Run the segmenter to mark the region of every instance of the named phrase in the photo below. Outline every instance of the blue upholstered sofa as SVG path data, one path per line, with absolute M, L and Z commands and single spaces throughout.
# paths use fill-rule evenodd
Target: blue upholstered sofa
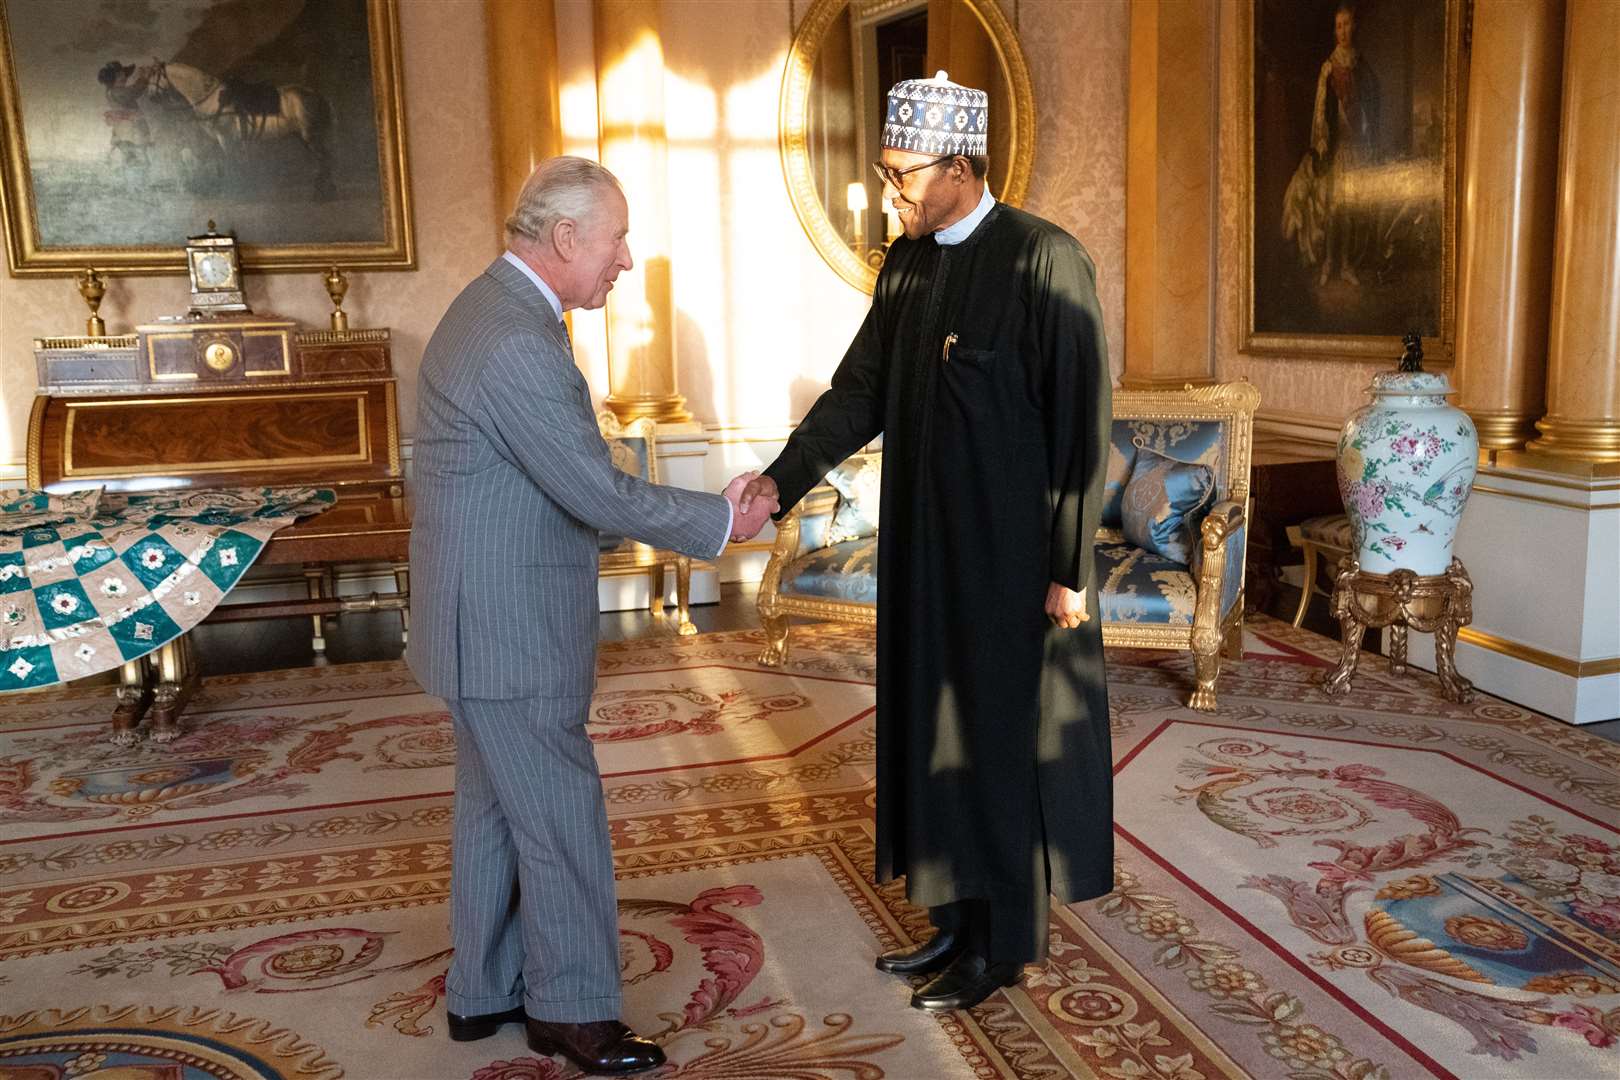
M 1213 711 L 1222 654 L 1240 657 L 1253 417 L 1260 397 L 1253 385 L 1241 381 L 1175 390 L 1116 390 L 1104 514 L 1095 545 L 1096 575 L 1106 645 L 1190 650 L 1195 657 L 1196 683 L 1187 704 L 1202 711 Z M 783 520 L 756 600 L 768 641 L 760 662 L 776 666 L 786 657 L 791 616 L 875 625 L 877 590 L 876 452 L 850 458 Z

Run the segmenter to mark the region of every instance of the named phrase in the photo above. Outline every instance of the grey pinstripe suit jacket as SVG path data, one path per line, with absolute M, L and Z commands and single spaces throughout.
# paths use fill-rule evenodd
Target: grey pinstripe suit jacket
M 565 328 L 532 281 L 499 258 L 456 297 L 426 347 L 420 371 L 413 465 L 411 632 L 407 661 L 425 691 L 441 697 L 494 698 L 547 697 L 590 694 L 596 680 L 598 531 L 609 531 L 697 557 L 711 558 L 725 542 L 730 512 L 725 497 L 646 483 L 615 468 L 596 426 L 587 385 L 575 365 Z

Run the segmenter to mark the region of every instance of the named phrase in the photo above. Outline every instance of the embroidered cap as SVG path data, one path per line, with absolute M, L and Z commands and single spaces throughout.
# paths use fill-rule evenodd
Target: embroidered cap
M 888 93 L 886 118 L 882 138 L 882 147 L 936 156 L 950 155 L 983 156 L 987 154 L 988 96 L 984 91 L 959 85 L 950 81 L 945 71 L 941 70 L 932 79 L 899 81 Z

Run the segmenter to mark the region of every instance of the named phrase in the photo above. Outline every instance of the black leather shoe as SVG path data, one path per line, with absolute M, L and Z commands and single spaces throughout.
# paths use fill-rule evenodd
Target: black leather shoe
M 884 953 L 877 957 L 875 965 L 879 971 L 902 976 L 929 975 L 943 971 L 962 951 L 964 946 L 958 934 L 953 931 L 937 931 L 933 938 L 919 945 Z
M 1020 978 L 1022 965 L 1014 963 L 989 964 L 984 958 L 973 952 L 963 952 L 939 975 L 913 994 L 910 1004 L 915 1008 L 936 1011 L 966 1009 L 975 1006 L 1000 988 L 1015 984 Z
M 660 1047 L 650 1041 L 640 1037 L 619 1021 L 598 1021 L 583 1023 L 546 1022 L 529 1018 L 526 1022 L 527 1044 L 537 1053 L 544 1055 L 560 1054 L 587 1073 L 598 1075 L 623 1075 L 645 1071 L 664 1065 L 666 1058 Z
M 452 1040 L 460 1042 L 479 1040 L 494 1035 L 500 1026 L 507 1023 L 520 1023 L 527 1019 L 522 1006 L 503 1012 L 469 1016 L 447 1013 L 449 1025 L 449 1035 Z

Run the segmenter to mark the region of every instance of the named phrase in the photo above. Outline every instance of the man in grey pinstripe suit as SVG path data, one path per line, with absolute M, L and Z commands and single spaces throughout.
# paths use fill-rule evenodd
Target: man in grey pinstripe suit
M 454 956 L 446 986 L 451 1036 L 458 1040 L 483 1038 L 506 1022 L 526 1021 L 529 1043 L 538 1053 L 562 1053 L 589 1072 L 623 1074 L 663 1063 L 662 1051 L 621 1024 L 616 898 L 603 792 L 585 725 L 595 680 L 598 531 L 609 531 L 704 559 L 759 530 L 771 507 L 736 513 L 736 483 L 725 496 L 651 485 L 616 469 L 595 425 L 588 387 L 575 365 L 562 311 L 602 306 L 617 274 L 630 267 L 626 201 L 615 178 L 598 164 L 576 158 L 553 158 L 531 174 L 506 225 L 510 249 L 457 296 L 426 347 L 420 373 L 413 485 L 411 667 L 425 691 L 447 699 L 457 738 L 451 909 Z

